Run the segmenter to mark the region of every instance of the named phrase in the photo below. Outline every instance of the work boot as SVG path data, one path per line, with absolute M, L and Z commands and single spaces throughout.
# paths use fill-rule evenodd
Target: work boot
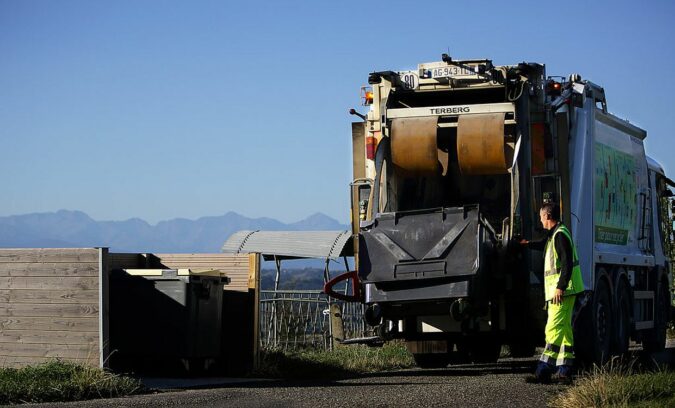
M 552 380 L 558 383 L 566 384 L 570 384 L 572 381 L 573 370 L 571 366 L 567 365 L 558 366 L 556 373 L 552 376 Z
M 554 367 L 546 362 L 540 361 L 538 365 L 533 378 L 531 382 L 538 383 L 550 383 Z

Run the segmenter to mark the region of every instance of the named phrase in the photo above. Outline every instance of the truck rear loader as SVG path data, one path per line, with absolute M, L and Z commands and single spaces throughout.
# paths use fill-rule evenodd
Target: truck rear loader
M 403 339 L 420 367 L 445 366 L 453 361 L 494 362 L 505 344 L 513 356 L 531 356 L 544 341 L 543 253 L 525 250 L 516 242 L 544 235 L 537 211 L 545 201 L 559 203 L 563 222 L 570 228 L 578 251 L 586 291 L 577 297 L 574 321 L 576 355 L 586 361 L 603 362 L 610 356 L 627 352 L 631 338 L 650 351 L 663 349 L 671 301 L 672 193 L 673 181 L 667 178 L 661 166 L 645 154 L 646 131 L 609 113 L 604 88 L 575 74 L 564 79 L 546 78 L 545 66 L 536 62 L 496 67 L 490 60 L 454 60 L 444 53 L 442 61 L 420 64 L 413 70 L 372 72 L 361 94 L 369 110 L 365 115 L 350 111 L 363 119 L 352 124 L 353 149 L 352 218 L 356 269 L 326 284 L 326 293 L 337 295 L 332 286 L 345 279 L 353 280 L 353 298 L 366 303 L 365 321 L 376 328 L 379 339 Z

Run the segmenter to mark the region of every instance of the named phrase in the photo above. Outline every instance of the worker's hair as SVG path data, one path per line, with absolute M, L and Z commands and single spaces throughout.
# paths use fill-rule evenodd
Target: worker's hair
M 560 209 L 558 204 L 554 203 L 546 203 L 541 206 L 540 212 L 546 213 L 552 220 L 556 221 L 560 221 Z

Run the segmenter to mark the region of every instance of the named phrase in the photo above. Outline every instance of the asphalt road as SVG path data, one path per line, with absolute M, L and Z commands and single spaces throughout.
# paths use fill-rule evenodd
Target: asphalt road
M 388 407 L 396 406 L 415 407 L 437 407 L 453 405 L 461 407 L 543 407 L 551 394 L 562 390 L 563 386 L 531 384 L 525 381 L 525 376 L 533 371 L 535 359 L 507 359 L 491 365 L 465 365 L 433 370 L 412 369 L 334 381 L 281 381 L 257 380 L 215 386 L 214 388 L 181 390 L 116 399 L 84 401 L 72 403 L 42 404 L 38 406 L 71 407 L 99 407 L 106 406 L 127 407 L 172 406 L 189 407 Z
M 106 399 L 64 403 L 34 405 L 41 407 L 149 407 L 159 406 L 180 407 L 309 407 L 316 408 L 339 407 L 443 407 L 451 405 L 462 407 L 545 407 L 549 398 L 554 394 L 565 389 L 562 385 L 530 384 L 524 380 L 535 369 L 536 357 L 524 359 L 501 359 L 497 364 L 461 365 L 432 370 L 414 369 L 380 373 L 333 381 L 323 380 L 252 380 L 230 379 L 176 380 L 154 380 L 154 384 L 147 384 L 165 390 L 156 393 L 116 399 Z M 675 365 L 675 341 L 670 340 L 666 351 L 653 357 L 661 363 Z M 170 390 L 166 388 L 185 387 Z

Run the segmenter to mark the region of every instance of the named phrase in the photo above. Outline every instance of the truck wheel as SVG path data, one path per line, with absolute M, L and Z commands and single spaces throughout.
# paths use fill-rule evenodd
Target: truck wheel
M 615 327 L 614 350 L 615 354 L 624 354 L 628 352 L 631 328 L 632 303 L 631 294 L 627 283 L 623 280 L 621 280 L 615 293 L 616 297 L 616 306 L 617 304 L 615 319 L 616 324 Z
M 501 352 L 501 344 L 497 339 L 489 337 L 475 337 L 477 338 L 467 339 L 457 344 L 459 352 L 467 356 L 469 360 L 476 364 L 493 363 L 499 359 Z
M 611 303 L 609 289 L 606 282 L 601 278 L 597 284 L 593 298 L 592 320 L 591 324 L 592 328 L 592 357 L 595 363 L 600 364 L 604 364 L 609 358 L 611 354 L 610 343 L 611 345 L 612 323 L 612 316 Z
M 669 294 L 667 284 L 664 284 L 662 280 L 658 285 L 656 294 L 655 305 L 654 328 L 646 332 L 643 341 L 643 350 L 650 353 L 663 351 L 665 347 L 666 339 L 667 320 L 670 304 Z
M 530 343 L 523 339 L 519 341 L 509 344 L 510 356 L 515 358 L 532 357 L 535 353 L 536 349 L 535 345 Z
M 413 353 L 413 358 L 417 366 L 424 369 L 439 368 L 443 368 L 447 367 L 450 361 L 449 355 L 445 353 Z
M 472 353 L 472 359 L 474 363 L 492 363 L 496 362 L 499 358 L 501 353 L 501 344 L 498 340 L 492 339 L 487 339 L 484 341 L 478 343 L 482 345 L 479 351 L 474 350 Z
M 467 351 L 463 349 L 460 343 L 456 343 L 457 345 L 457 351 L 453 351 L 449 353 L 450 361 L 450 365 L 456 365 L 469 364 L 472 362 L 471 357 Z

